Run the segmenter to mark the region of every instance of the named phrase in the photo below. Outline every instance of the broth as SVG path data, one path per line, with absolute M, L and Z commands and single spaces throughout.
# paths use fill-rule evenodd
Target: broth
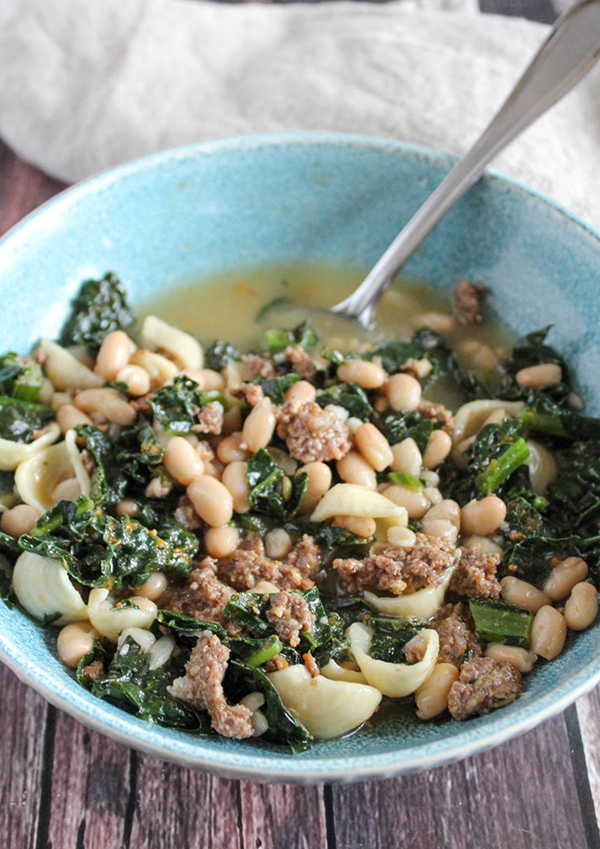
M 355 323 L 317 309 L 331 306 L 351 294 L 365 277 L 366 270 L 353 267 L 290 264 L 238 270 L 204 280 L 182 284 L 157 298 L 144 303 L 139 311 L 143 315 L 154 314 L 171 324 L 192 333 L 206 343 L 226 338 L 244 351 L 259 347 L 261 334 L 269 326 L 293 327 L 307 317 L 306 309 L 315 309 L 309 316 L 325 344 L 343 351 L 357 350 L 366 343 L 387 338 L 410 338 L 418 328 L 435 322 L 430 313 L 452 316 L 451 292 L 435 289 L 424 281 L 400 277 L 384 295 L 378 309 L 375 328 L 368 332 Z M 484 306 L 484 320 L 476 326 L 462 327 L 458 324 L 443 334 L 465 365 L 478 367 L 475 342 L 494 348 L 501 356 L 511 348 L 511 334 Z M 449 380 L 436 381 L 433 392 L 426 396 L 452 407 L 461 402 Z

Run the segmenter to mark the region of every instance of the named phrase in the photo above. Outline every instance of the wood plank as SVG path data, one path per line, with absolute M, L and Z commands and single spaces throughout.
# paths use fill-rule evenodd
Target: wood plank
M 5 145 L 0 142 L 0 235 L 15 224 L 24 216 L 64 188 L 66 184 L 49 177 L 39 170 L 20 159 Z
M 125 824 L 131 785 L 131 753 L 129 749 L 101 735 L 87 729 L 77 721 L 62 712 L 55 712 L 56 716 L 52 751 L 46 780 L 51 781 L 51 796 L 41 818 L 37 846 L 57 849 L 105 849 L 124 845 Z
M 243 836 L 243 846 L 264 849 L 305 849 L 327 849 L 327 831 L 323 787 L 296 787 L 288 785 L 262 785 L 250 782 L 240 782 L 241 806 L 241 825 Z
M 131 807 L 132 817 L 125 845 L 130 849 L 164 849 L 171 846 L 185 849 L 243 849 L 238 825 L 240 808 L 238 782 L 223 779 L 162 762 L 145 755 L 133 755 L 137 762 L 136 781 Z
M 576 707 L 584 753 L 588 781 L 596 816 L 597 822 L 600 822 L 600 737 L 598 731 L 600 727 L 600 687 L 596 687 L 588 695 L 581 698 L 576 702 Z M 582 784 L 586 776 L 580 776 L 579 780 Z
M 392 846 L 417 846 L 421 849 L 507 849 L 531 849 L 538 846 L 547 849 L 581 849 L 588 844 L 569 752 L 569 741 L 563 715 L 545 723 L 537 729 L 498 748 L 454 765 L 411 776 L 369 784 L 334 787 L 332 791 L 333 813 L 337 849 L 387 849 Z
M 42 789 L 42 769 L 46 728 L 47 703 L 31 689 L 19 681 L 8 668 L 0 666 L 0 715 L 2 719 L 2 733 L 0 737 L 0 762 L 3 768 L 0 773 L 0 831 L 2 846 L 8 849 L 33 849 L 37 830 L 39 801 Z

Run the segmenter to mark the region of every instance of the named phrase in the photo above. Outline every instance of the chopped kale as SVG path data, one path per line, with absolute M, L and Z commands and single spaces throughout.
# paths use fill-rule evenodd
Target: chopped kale
M 285 530 L 292 534 L 300 536 L 306 534 L 312 537 L 317 545 L 326 550 L 329 551 L 345 546 L 365 545 L 365 539 L 361 537 L 356 536 L 346 529 L 323 522 L 311 522 L 306 519 L 295 519 L 293 520 L 287 520 L 283 526 Z
M 390 413 L 384 416 L 381 421 L 381 429 L 388 440 L 392 445 L 400 442 L 409 437 L 413 438 L 422 453 L 425 451 L 432 432 L 436 425 L 435 421 L 415 411 L 403 412 Z
M 264 735 L 265 739 L 280 743 L 287 743 L 295 754 L 308 749 L 312 738 L 306 729 L 291 713 L 283 704 L 277 691 L 265 673 L 258 667 L 251 667 L 237 660 L 231 660 L 228 666 L 225 684 L 226 692 L 235 703 L 247 693 L 258 690 L 264 694 L 266 700 L 265 704 L 261 709 L 265 715 L 269 726 L 269 731 Z
M 370 418 L 373 412 L 373 408 L 370 403 L 366 392 L 356 383 L 349 382 L 332 385 L 320 393 L 317 398 L 318 404 L 322 407 L 332 404 L 344 408 L 348 412 L 350 416 L 366 421 Z
M 276 635 L 264 638 L 257 638 L 237 637 L 226 640 L 226 645 L 230 649 L 232 656 L 244 663 L 249 667 L 259 667 L 278 654 L 282 651 L 283 646 Z
M 192 568 L 193 558 L 200 545 L 194 535 L 172 520 L 160 529 L 149 529 L 137 521 L 127 517 L 118 520 L 107 514 L 84 495 L 72 502 L 61 501 L 44 513 L 30 534 L 21 536 L 19 542 L 21 549 L 60 560 L 71 576 L 86 586 L 110 586 L 117 588 L 125 584 L 133 586 L 142 585 L 153 571 L 165 570 L 184 575 Z
M 560 559 L 578 553 L 577 545 L 580 541 L 578 537 L 570 536 L 559 538 L 553 538 L 541 536 L 532 536 L 519 541 L 505 552 L 504 560 L 507 565 L 506 573 L 520 578 L 541 588 L 553 567 L 553 562 L 556 558 Z
M 217 340 L 206 348 L 204 361 L 205 367 L 220 372 L 230 361 L 239 361 L 240 355 L 236 348 L 228 342 L 221 340 Z
M 266 619 L 266 612 L 269 608 L 269 594 L 262 594 L 241 592 L 233 595 L 223 609 L 223 615 L 228 619 L 244 628 L 248 633 L 255 637 L 265 638 L 274 634 L 274 628 Z
M 30 360 L 25 361 L 12 352 L 0 357 L 0 395 L 28 402 L 36 402 L 44 379 L 43 373 L 40 365 Z
M 188 636 L 196 636 L 202 631 L 207 630 L 217 635 L 220 639 L 225 640 L 226 633 L 223 627 L 217 623 L 202 621 L 171 610 L 163 610 L 159 609 L 157 613 L 157 621 L 161 624 L 166 626 L 176 633 Z
M 2 554 L 0 554 L 0 597 L 8 607 L 13 607 L 17 600 L 12 585 L 12 568 L 8 559 Z
M 308 484 L 308 477 L 304 472 L 290 479 L 274 461 L 266 449 L 261 449 L 249 460 L 247 470 L 248 492 L 248 502 L 251 509 L 257 513 L 282 519 L 292 518 L 297 512 Z
M 549 402 L 564 409 L 569 409 L 568 401 L 572 388 L 569 371 L 564 360 L 553 347 L 547 345 L 545 341 L 551 326 L 529 334 L 516 341 L 510 357 L 502 363 L 504 374 L 502 383 L 497 391 L 497 396 L 509 400 L 523 400 L 534 409 L 543 408 Z M 539 389 L 533 389 L 522 385 L 517 382 L 516 375 L 521 369 L 544 363 L 550 363 L 560 365 L 562 372 L 562 378 L 561 383 Z
M 469 600 L 469 608 L 474 624 L 475 633 L 485 642 L 503 643 L 516 646 L 529 647 L 533 614 L 528 611 L 522 610 L 501 600 L 484 599 L 482 598 Z
M 411 489 L 412 491 L 419 492 L 423 490 L 424 484 L 419 477 L 408 473 L 392 472 L 387 474 L 387 477 L 391 483 Z
M 150 654 L 142 649 L 131 637 L 127 637 L 121 648 L 116 651 L 103 677 L 93 682 L 92 693 L 99 698 L 105 699 L 135 714 L 140 718 L 160 725 L 188 730 L 196 733 L 207 732 L 210 726 L 207 715 L 198 711 L 189 704 L 170 695 L 167 689 L 174 679 L 184 674 L 184 657 L 172 654 L 168 661 L 157 669 L 150 670 Z
M 410 342 L 398 340 L 389 341 L 376 346 L 363 357 L 370 360 L 377 358 L 381 360 L 382 365 L 386 372 L 393 374 L 401 371 L 403 366 L 408 359 L 427 359 L 431 362 L 432 368 L 429 374 L 420 381 L 424 389 L 432 384 L 444 370 L 443 361 L 437 354 L 436 347 L 427 347 L 430 339 L 423 336 L 423 332 L 419 331 Z
M 476 489 L 481 496 L 489 495 L 497 490 L 529 457 L 529 450 L 525 441 L 521 436 L 522 424 L 519 420 L 506 419 L 498 424 L 489 424 L 482 428 L 474 442 L 464 454 L 469 473 L 474 476 Z
M 371 657 L 384 661 L 397 664 L 406 664 L 407 662 L 404 652 L 405 645 L 424 627 L 422 622 L 406 617 L 395 619 L 374 616 L 369 618 L 368 623 L 373 632 L 369 653 Z
M 548 501 L 547 516 L 552 525 L 564 535 L 573 533 L 575 528 L 580 535 L 595 535 L 597 531 L 596 519 L 600 516 L 600 442 L 576 442 L 561 454 L 560 472 L 555 481 L 549 488 L 547 495 Z
M 271 328 L 265 331 L 263 335 L 263 340 L 266 348 L 270 355 L 275 355 L 281 353 L 289 346 L 299 346 L 308 351 L 312 349 L 318 344 L 319 338 L 310 321 L 307 320 L 292 330 L 287 330 L 275 328 Z
M 168 435 L 177 435 L 190 433 L 194 425 L 198 423 L 198 414 L 202 408 L 211 402 L 217 401 L 227 410 L 227 403 L 221 393 L 217 391 L 202 391 L 197 382 L 185 375 L 179 375 L 174 378 L 173 383 L 158 390 L 150 402 L 153 414 Z
M 285 392 L 291 386 L 302 379 L 299 375 L 292 373 L 273 378 L 257 378 L 254 382 L 261 387 L 265 396 L 271 399 L 274 404 L 283 404 L 285 401 Z
M 124 286 L 114 273 L 108 272 L 103 278 L 84 282 L 72 304 L 71 314 L 63 326 L 59 339 L 62 346 L 82 345 L 96 352 L 106 335 L 113 331 L 126 328 L 134 323 L 134 316 L 127 303 Z
M 35 432 L 39 431 L 54 418 L 54 411 L 49 407 L 32 402 L 19 400 L 15 398 L 0 395 L 0 438 L 22 443 L 30 442 L 33 438 Z

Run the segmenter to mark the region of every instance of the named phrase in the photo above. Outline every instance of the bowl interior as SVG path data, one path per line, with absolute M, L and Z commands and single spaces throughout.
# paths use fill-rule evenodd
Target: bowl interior
M 138 303 L 187 281 L 239 268 L 297 261 L 369 267 L 449 169 L 453 161 L 449 156 L 392 142 L 344 136 L 303 134 L 281 137 L 260 137 L 199 145 L 155 155 L 107 173 L 64 193 L 20 224 L 0 244 L 0 289 L 3 311 L 3 350 L 24 351 L 41 335 L 55 336 L 81 279 L 115 269 Z M 451 722 L 419 724 L 403 706 L 355 736 L 317 745 L 298 757 L 266 744 L 195 737 L 146 724 L 94 698 L 76 684 L 54 656 L 54 641 L 24 614 L 0 606 L 0 654 L 19 675 L 55 703 L 100 730 L 161 757 L 238 776 L 293 781 L 379 776 L 432 766 L 489 746 L 530 727 L 563 707 L 600 675 L 597 627 L 577 637 L 559 659 L 528 676 L 526 696 L 500 712 L 462 724 Z M 600 243 L 597 236 L 559 209 L 513 183 L 489 175 L 455 206 L 409 263 L 405 271 L 443 289 L 452 287 L 461 277 L 484 281 L 491 289 L 492 308 L 520 334 L 553 323 L 552 340 L 565 352 L 593 414 L 600 413 L 600 336 L 595 315 L 600 287 Z

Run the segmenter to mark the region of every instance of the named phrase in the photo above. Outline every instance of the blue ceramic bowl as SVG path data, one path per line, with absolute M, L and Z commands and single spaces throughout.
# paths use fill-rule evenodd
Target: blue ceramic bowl
M 0 293 L 3 310 L 2 350 L 26 350 L 40 336 L 57 334 L 69 302 L 82 279 L 116 269 L 138 302 L 183 281 L 248 266 L 293 261 L 370 266 L 454 163 L 449 155 L 373 138 L 303 133 L 227 140 L 171 150 L 119 167 L 66 191 L 24 220 L 0 242 Z M 599 626 L 570 640 L 563 655 L 551 664 L 541 663 L 527 679 L 527 692 L 521 699 L 498 712 L 466 722 L 418 723 L 409 710 L 346 738 L 316 745 L 298 757 L 268 744 L 195 737 L 145 723 L 93 697 L 76 684 L 55 656 L 54 638 L 19 611 L 0 606 L 0 657 L 23 680 L 54 704 L 100 732 L 163 759 L 231 776 L 265 781 L 304 782 L 366 779 L 425 769 L 479 752 L 525 731 L 562 709 L 600 680 Z M 407 271 L 443 289 L 464 276 L 484 281 L 492 288 L 491 307 L 519 333 L 555 323 L 552 340 L 565 352 L 594 414 L 600 413 L 600 332 L 595 315 L 600 289 L 600 237 L 568 213 L 522 187 L 497 176 L 486 176 L 447 216 L 408 265 Z

